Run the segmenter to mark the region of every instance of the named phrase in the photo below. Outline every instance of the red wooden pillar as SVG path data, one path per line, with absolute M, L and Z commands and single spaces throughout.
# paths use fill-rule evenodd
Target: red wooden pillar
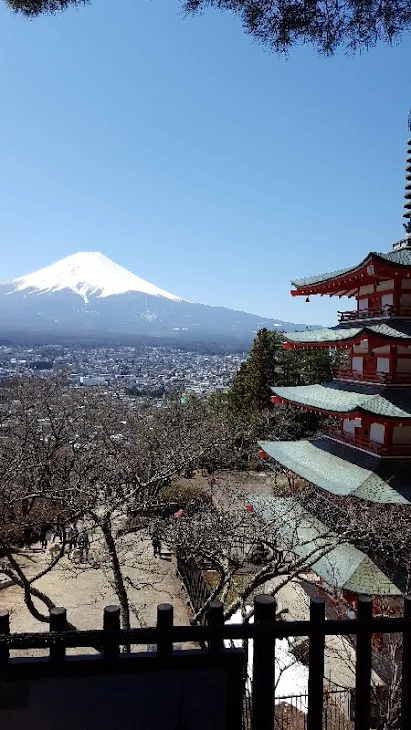
M 385 429 L 384 448 L 391 450 L 393 446 L 393 433 L 394 423 L 390 421 L 386 421 L 385 424 Z
M 402 280 L 401 276 L 395 275 L 394 280 L 393 305 L 394 315 L 399 312 L 401 299 Z
M 377 357 L 374 353 L 373 347 L 369 344 L 369 350 L 368 354 L 364 358 L 364 371 L 372 378 L 372 382 L 377 382 Z
M 354 351 L 354 347 L 353 345 L 350 349 L 349 355 L 350 363 L 350 369 L 352 373 L 353 371 L 353 359 L 355 355 Z
M 392 381 L 392 382 L 396 382 L 397 368 L 397 346 L 395 345 L 391 345 L 390 348 L 390 373 Z

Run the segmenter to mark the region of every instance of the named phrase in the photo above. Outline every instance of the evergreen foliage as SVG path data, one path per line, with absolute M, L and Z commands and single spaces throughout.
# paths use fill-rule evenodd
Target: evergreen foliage
M 258 416 L 270 403 L 270 386 L 279 385 L 279 377 L 283 355 L 283 338 L 280 333 L 263 328 L 258 332 L 248 358 L 241 366 L 232 385 L 229 396 L 231 405 L 235 410 L 247 412 L 251 416 Z
M 402 34 L 411 28 L 411 0 L 325 0 L 226 0 L 180 0 L 185 12 L 192 15 L 210 7 L 235 14 L 241 19 L 245 32 L 250 34 L 255 40 L 270 50 L 277 52 L 285 52 L 293 47 L 304 44 L 313 45 L 321 54 L 332 55 L 338 47 L 342 47 L 351 52 L 367 49 L 381 42 L 391 44 L 399 40 Z M 87 4 L 91 0 L 4 0 L 12 10 L 31 17 L 47 13 L 54 13 L 72 6 Z
M 298 410 L 292 407 L 272 405 L 270 398 L 272 394 L 271 387 L 298 386 L 329 382 L 332 378 L 332 372 L 336 360 L 340 365 L 341 354 L 331 355 L 327 349 L 283 349 L 284 338 L 280 332 L 263 329 L 258 332 L 248 359 L 241 365 L 228 395 L 229 407 L 244 418 L 246 422 L 253 424 L 258 437 L 272 437 L 290 440 L 314 435 L 318 430 L 325 419 L 313 412 Z
M 277 52 L 285 52 L 296 45 L 311 44 L 322 54 L 331 55 L 341 46 L 351 52 L 367 49 L 381 42 L 390 44 L 399 39 L 402 33 L 410 29 L 411 23 L 411 0 L 272 0 L 268 2 L 264 0 L 185 0 L 186 11 L 195 13 L 207 7 L 213 7 L 233 13 L 241 18 L 245 31 L 267 49 Z
M 55 13 L 66 9 L 70 6 L 86 5 L 91 0 L 6 0 L 6 2 L 13 11 L 21 13 L 29 17 L 34 17 L 43 14 L 55 14 Z

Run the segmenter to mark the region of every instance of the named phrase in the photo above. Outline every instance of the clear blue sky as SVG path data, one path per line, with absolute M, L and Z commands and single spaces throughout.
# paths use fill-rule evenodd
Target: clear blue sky
M 95 0 L 91 7 L 29 22 L 11 14 L 0 2 L 0 85 L 3 100 L 0 117 L 2 148 L 0 167 L 0 281 L 16 277 L 80 250 L 99 250 L 160 287 L 194 300 L 299 322 L 333 322 L 339 301 L 322 298 L 308 304 L 289 296 L 289 279 L 356 264 L 369 250 L 386 251 L 402 234 L 402 212 L 408 109 L 411 105 L 409 78 L 411 43 L 409 35 L 398 47 L 377 49 L 356 57 L 321 58 L 309 49 L 293 51 L 288 60 L 264 52 L 244 34 L 237 19 L 212 11 L 194 19 L 183 19 L 177 1 Z

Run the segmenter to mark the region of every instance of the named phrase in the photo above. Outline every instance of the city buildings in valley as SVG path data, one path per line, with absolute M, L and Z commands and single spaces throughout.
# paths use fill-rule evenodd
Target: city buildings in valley
M 15 377 L 49 377 L 63 374 L 74 387 L 101 387 L 122 397 L 146 398 L 160 400 L 168 393 L 178 391 L 203 396 L 215 391 L 228 389 L 241 363 L 246 357 L 246 352 L 207 354 L 163 347 L 106 345 L 102 347 L 78 345 L 67 346 L 57 345 L 40 345 L 33 347 L 18 345 L 2 345 L 0 349 L 0 379 Z

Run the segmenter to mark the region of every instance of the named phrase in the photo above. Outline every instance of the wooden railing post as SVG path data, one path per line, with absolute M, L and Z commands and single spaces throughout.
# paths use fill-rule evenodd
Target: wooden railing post
M 252 699 L 252 730 L 274 730 L 275 678 L 274 667 L 275 663 L 274 638 L 268 634 L 264 636 L 260 635 L 254 639 L 253 656 Z M 276 617 L 276 604 L 273 597 L 266 595 L 259 595 L 254 598 L 254 624 L 273 623 Z
M 308 705 L 307 730 L 322 730 L 323 726 L 323 691 L 324 669 L 325 635 L 325 602 L 323 597 L 316 597 L 310 599 L 310 627 L 314 633 L 310 635 L 309 648 L 309 668 L 308 691 Z
M 61 607 L 54 607 L 50 609 L 50 631 L 54 633 L 60 633 L 65 631 L 67 627 L 66 609 Z M 58 642 L 54 645 L 50 646 L 50 660 L 57 661 L 63 661 L 65 657 L 65 647 L 63 643 Z
M 404 616 L 406 620 L 406 627 L 403 633 L 403 645 L 402 668 L 402 693 L 401 716 L 401 730 L 408 730 L 411 726 L 411 596 L 409 595 L 404 598 Z
M 118 631 L 120 628 L 120 607 L 113 605 L 104 607 L 103 626 L 104 631 Z M 103 646 L 103 653 L 104 659 L 111 660 L 115 660 L 120 655 L 120 646 L 118 641 L 110 640 L 108 637 Z
M 10 616 L 8 610 L 0 610 L 0 635 L 7 636 L 10 632 Z M 0 665 L 8 663 L 9 657 L 9 650 L 7 646 L 2 646 L 0 649 Z
M 208 610 L 208 625 L 215 627 L 222 627 L 224 624 L 224 607 L 223 602 L 216 600 L 210 602 Z M 210 640 L 209 645 L 209 649 L 212 651 L 221 651 L 224 647 L 224 643 L 223 638 L 218 637 Z
M 370 730 L 371 706 L 371 671 L 372 649 L 372 599 L 366 595 L 358 598 L 358 618 L 360 623 L 358 629 L 356 644 L 356 675 L 355 698 L 355 730 Z
M 157 628 L 166 629 L 172 629 L 173 625 L 173 605 L 165 603 L 157 605 Z M 171 654 L 173 650 L 173 645 L 172 641 L 163 641 L 158 643 L 157 648 L 157 653 L 163 655 L 167 654 Z

